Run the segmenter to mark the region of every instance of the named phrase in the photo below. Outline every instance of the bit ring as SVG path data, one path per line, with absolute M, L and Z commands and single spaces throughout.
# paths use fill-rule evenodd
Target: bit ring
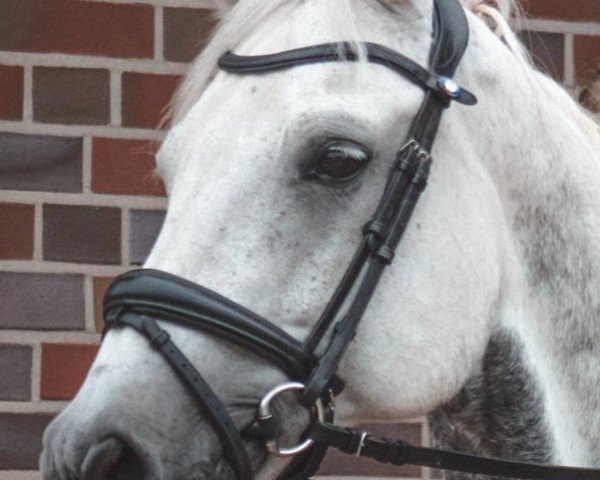
M 299 382 L 287 382 L 274 388 L 265 395 L 259 404 L 258 413 L 259 420 L 266 420 L 272 417 L 270 410 L 270 404 L 274 398 L 283 393 L 289 391 L 301 391 L 305 389 L 305 385 Z M 313 445 L 314 441 L 308 437 L 304 442 L 292 447 L 280 447 L 276 439 L 267 441 L 266 446 L 269 453 L 282 457 L 286 457 L 295 456 L 305 451 Z M 316 419 L 320 422 L 325 421 L 325 416 L 323 402 L 318 398 L 315 404 Z

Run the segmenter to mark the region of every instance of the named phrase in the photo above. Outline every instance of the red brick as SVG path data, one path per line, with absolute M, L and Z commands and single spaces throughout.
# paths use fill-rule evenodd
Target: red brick
M 151 58 L 153 54 L 153 38 L 154 16 L 152 7 L 145 5 L 104 3 L 75 0 L 29 0 L 25 1 L 0 1 L 0 17 L 2 21 L 0 29 L 0 49 L 13 51 L 36 52 L 55 52 L 129 58 Z
M 101 138 L 94 138 L 93 145 L 92 190 L 98 193 L 165 196 L 164 186 L 153 174 L 155 166 L 155 145 L 150 141 Z
M 30 205 L 9 203 L 0 203 L 0 259 L 31 259 L 33 255 L 34 212 L 34 206 Z
M 574 55 L 576 75 L 578 82 L 585 82 L 591 79 L 591 78 L 600 65 L 600 36 L 582 35 L 577 35 L 574 39 Z
M 0 97 L 3 101 L 0 101 L 0 119 L 13 120 L 21 120 L 23 116 L 23 67 L 15 66 L 0 65 Z
M 597 0 L 521 0 L 524 9 L 528 15 L 535 17 L 556 19 L 574 21 L 596 21 L 600 20 L 600 7 Z
M 42 348 L 41 398 L 45 400 L 69 400 L 73 398 L 80 388 L 91 366 L 99 348 L 97 345 L 75 344 L 49 344 L 43 343 Z
M 94 277 L 93 282 L 94 310 L 94 318 L 96 330 L 98 332 L 102 332 L 104 328 L 103 303 L 104 297 L 108 288 L 114 281 L 115 277 Z
M 163 75 L 132 73 L 124 73 L 122 79 L 122 122 L 124 126 L 144 128 L 154 128 L 158 127 L 163 117 L 181 77 L 173 75 Z

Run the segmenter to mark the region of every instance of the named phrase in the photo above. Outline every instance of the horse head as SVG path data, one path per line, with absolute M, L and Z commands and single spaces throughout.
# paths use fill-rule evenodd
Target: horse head
M 377 208 L 398 152 L 410 147 L 406 142 L 414 118 L 435 85 L 424 88 L 384 63 L 370 61 L 366 41 L 400 53 L 427 69 L 435 25 L 434 2 L 337 1 L 244 1 L 236 4 L 190 72 L 175 103 L 174 124 L 157 157 L 158 173 L 168 189 L 169 203 L 165 224 L 145 266 L 200 285 L 276 325 L 281 336 L 305 340 L 342 279 L 361 239 L 361 229 Z M 492 434 L 480 415 L 488 378 L 500 375 L 497 366 L 514 366 L 492 396 L 500 406 L 531 402 L 532 415 L 526 429 L 531 438 L 508 452 L 527 459 L 547 461 L 560 449 L 549 440 L 562 423 L 543 414 L 545 408 L 560 413 L 563 403 L 550 404 L 542 386 L 553 374 L 551 367 L 539 367 L 543 328 L 520 320 L 543 317 L 539 299 L 530 302 L 532 288 L 545 283 L 541 266 L 533 261 L 531 217 L 544 214 L 522 200 L 536 169 L 547 172 L 547 163 L 537 163 L 515 181 L 516 165 L 531 166 L 538 157 L 560 149 L 543 128 L 540 88 L 555 92 L 557 103 L 568 103 L 555 86 L 547 86 L 514 50 L 515 36 L 508 29 L 503 43 L 479 17 L 467 12 L 471 40 L 453 80 L 478 94 L 479 104 L 473 108 L 454 101 L 441 120 L 431 155 L 434 160 L 426 191 L 422 194 L 391 265 L 385 270 L 337 372 L 347 386 L 336 400 L 336 416 L 341 423 L 368 420 L 380 422 L 429 414 L 439 442 L 479 451 L 446 427 L 463 423 L 474 404 L 473 425 L 485 424 L 477 434 Z M 47 430 L 42 464 L 47 479 L 164 478 L 233 478 L 237 475 L 205 411 L 157 351 L 136 330 L 114 327 L 108 331 L 99 354 L 78 396 Z M 222 402 L 237 430 L 243 431 L 254 422 L 257 404 L 270 389 L 290 379 L 284 370 L 263 357 L 211 333 L 159 320 L 153 324 L 162 327 Z M 336 57 L 355 57 L 355 61 L 320 62 L 245 74 L 218 67 L 218 60 L 229 49 L 241 58 L 255 58 L 319 44 L 337 44 Z M 282 426 L 279 442 L 294 444 L 312 419 L 293 394 L 276 398 L 274 411 Z M 260 479 L 276 478 L 289 460 L 268 455 L 261 440 L 244 437 L 251 469 Z M 565 446 L 559 458 L 585 459 L 584 448 Z M 570 124 L 576 133 L 590 126 L 576 115 Z M 505 436 L 519 436 L 518 425 Z M 499 14 L 491 16 L 502 26 L 504 21 Z M 508 453 L 500 448 L 483 453 Z

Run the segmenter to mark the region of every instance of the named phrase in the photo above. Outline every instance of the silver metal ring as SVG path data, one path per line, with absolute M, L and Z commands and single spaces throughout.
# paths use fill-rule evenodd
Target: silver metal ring
M 305 385 L 299 382 L 287 382 L 276 387 L 267 393 L 260 402 L 258 410 L 259 419 L 264 420 L 272 417 L 270 410 L 270 404 L 273 399 L 284 392 L 291 391 L 301 391 L 305 389 Z M 309 438 L 297 446 L 283 448 L 279 446 L 277 440 L 271 440 L 266 442 L 267 450 L 272 454 L 283 457 L 295 456 L 303 452 L 313 445 L 314 441 Z M 325 418 L 324 408 L 321 400 L 317 399 L 315 403 L 316 417 L 319 422 L 323 422 Z

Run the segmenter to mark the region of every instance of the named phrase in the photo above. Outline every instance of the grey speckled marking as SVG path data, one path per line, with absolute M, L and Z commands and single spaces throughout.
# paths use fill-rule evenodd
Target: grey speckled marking
M 470 379 L 456 397 L 430 414 L 428 418 L 433 446 L 467 453 L 495 457 L 518 461 L 549 463 L 552 459 L 552 444 L 545 420 L 542 393 L 523 360 L 521 343 L 516 336 L 506 331 L 500 331 L 491 337 L 481 367 L 481 371 Z M 481 479 L 490 477 L 452 472 L 445 472 L 446 478 L 454 480 L 470 478 Z

